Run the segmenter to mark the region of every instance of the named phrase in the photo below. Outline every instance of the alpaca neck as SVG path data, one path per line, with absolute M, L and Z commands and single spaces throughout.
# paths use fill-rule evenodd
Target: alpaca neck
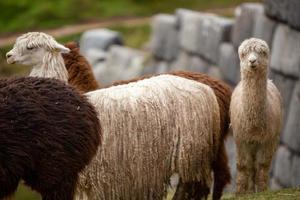
M 30 76 L 38 77 L 42 77 L 55 78 L 60 80 L 64 82 L 68 82 L 68 73 L 64 63 L 64 61 L 60 53 L 56 52 L 52 53 L 53 52 L 49 53 L 48 53 L 44 56 L 42 65 L 37 65 L 33 66 L 33 68 L 30 74 Z
M 249 73 L 245 72 L 247 73 L 242 73 L 241 78 L 241 82 L 243 90 L 242 101 L 242 102 L 244 109 L 245 115 L 249 117 L 249 122 L 253 122 L 255 126 L 264 127 L 264 125 L 260 123 L 265 122 L 266 112 L 267 90 L 267 72 L 259 72 Z

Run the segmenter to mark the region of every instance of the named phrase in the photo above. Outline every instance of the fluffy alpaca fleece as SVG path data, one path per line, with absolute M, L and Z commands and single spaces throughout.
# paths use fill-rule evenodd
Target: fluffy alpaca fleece
M 178 173 L 183 183 L 196 181 L 202 184 L 202 188 L 198 188 L 207 196 L 211 182 L 211 164 L 216 154 L 220 137 L 220 123 L 218 102 L 212 89 L 205 85 L 193 81 L 170 75 L 163 75 L 124 85 L 116 86 L 87 93 L 88 97 L 98 111 L 103 133 L 103 142 L 93 160 L 80 175 L 79 183 L 77 189 L 77 199 L 104 199 L 108 200 L 125 199 L 162 199 L 166 192 L 166 186 L 172 173 Z
M 69 51 L 71 52 L 62 55 L 65 63 L 65 66 L 68 72 L 69 80 L 68 78 L 68 83 L 73 86 L 79 90 L 83 92 L 87 92 L 92 91 L 98 89 L 100 87 L 94 76 L 91 65 L 88 62 L 85 57 L 80 54 L 78 45 L 74 42 L 70 42 L 64 45 L 71 50 Z
M 69 49 L 60 44 L 51 36 L 41 32 L 29 32 L 18 37 L 12 49 L 6 55 L 8 64 L 18 63 L 34 67 L 33 68 L 29 76 L 39 77 L 43 77 L 56 78 L 65 82 L 69 81 L 68 80 L 68 73 L 65 66 L 64 61 L 61 54 L 69 52 Z
M 282 124 L 282 101 L 281 96 L 275 85 L 271 81 L 267 79 L 269 60 L 269 49 L 266 43 L 260 39 L 253 38 L 243 41 L 239 48 L 239 55 L 241 62 L 241 81 L 235 89 L 233 93 L 230 108 L 231 122 L 233 131 L 233 135 L 237 146 L 237 168 L 238 172 L 237 177 L 237 193 L 253 192 L 266 190 L 268 181 L 268 173 L 272 158 L 277 146 Z
M 167 74 L 173 75 L 192 80 L 205 84 L 211 87 L 216 95 L 220 110 L 220 118 L 221 132 L 221 136 L 218 149 L 220 149 L 213 163 L 214 180 L 213 199 L 219 199 L 225 186 L 225 185 L 229 183 L 231 178 L 228 164 L 228 160 L 225 147 L 225 139 L 228 134 L 228 130 L 230 121 L 229 114 L 229 109 L 232 90 L 225 82 L 216 79 L 206 74 L 199 73 L 195 72 L 185 71 L 174 71 Z M 179 183 L 178 189 L 175 195 L 174 199 L 182 199 L 181 195 L 191 195 L 190 198 L 193 198 L 197 196 L 197 191 L 202 192 L 197 189 L 199 184 L 200 183 L 189 183 L 185 184 Z M 112 84 L 113 86 L 126 84 L 149 78 L 155 75 L 147 75 L 138 78 L 129 80 L 121 81 L 117 81 Z
M 92 105 L 88 103 L 86 98 L 78 94 L 75 90 L 59 81 L 52 79 L 44 78 L 26 77 L 28 78 L 0 79 L 0 127 L 1 131 L 0 136 L 0 199 L 7 199 L 13 194 L 17 187 L 20 180 L 23 179 L 27 185 L 41 194 L 44 200 L 71 200 L 73 197 L 78 178 L 78 174 L 90 161 L 96 152 L 100 141 L 100 127 L 96 112 Z

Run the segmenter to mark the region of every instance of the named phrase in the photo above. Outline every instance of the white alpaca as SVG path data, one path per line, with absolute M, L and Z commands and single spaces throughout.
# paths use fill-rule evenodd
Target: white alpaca
M 65 67 L 64 61 L 62 57 L 61 53 L 68 53 L 70 50 L 57 42 L 53 37 L 44 33 L 40 32 L 30 32 L 18 37 L 13 47 L 6 55 L 8 64 L 12 64 L 15 63 L 32 66 L 33 68 L 29 76 L 39 77 L 43 77 L 56 78 L 66 82 L 68 81 L 68 73 Z
M 236 182 L 237 186 L 237 193 L 242 193 L 260 191 L 266 190 L 268 182 L 268 173 L 272 158 L 277 146 L 282 125 L 282 101 L 281 96 L 275 85 L 271 81 L 267 79 L 269 60 L 269 48 L 266 42 L 256 38 L 252 38 L 244 41 L 240 46 L 239 51 L 241 74 L 241 81 L 235 89 L 232 95 L 230 110 L 231 122 L 233 131 L 233 135 L 237 146 L 237 178 Z
M 92 200 L 101 199 L 111 200 L 124 199 L 162 199 L 166 192 L 166 187 L 172 174 L 177 172 L 182 183 L 191 182 L 199 182 L 203 184 L 197 188 L 204 198 L 208 195 L 211 182 L 212 162 L 217 156 L 220 138 L 220 118 L 218 102 L 212 89 L 206 85 L 180 77 L 169 75 L 162 75 L 123 85 L 116 86 L 87 93 L 89 99 L 99 113 L 99 118 L 103 133 L 102 144 L 93 160 L 80 175 L 77 191 L 77 199 L 88 199 Z

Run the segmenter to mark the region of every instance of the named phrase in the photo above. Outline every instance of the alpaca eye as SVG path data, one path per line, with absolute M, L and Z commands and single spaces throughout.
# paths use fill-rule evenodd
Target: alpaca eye
M 262 51 L 263 56 L 267 56 L 267 52 L 266 51 Z
M 33 50 L 35 48 L 33 47 L 26 47 L 27 50 Z

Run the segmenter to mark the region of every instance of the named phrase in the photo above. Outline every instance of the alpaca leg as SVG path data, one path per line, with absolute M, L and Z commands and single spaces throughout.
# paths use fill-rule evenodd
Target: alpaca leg
M 231 176 L 228 164 L 228 159 L 226 153 L 224 141 L 223 143 L 220 147 L 217 157 L 216 161 L 213 164 L 214 179 L 213 196 L 212 200 L 217 200 L 221 198 L 223 190 L 226 184 L 230 183 Z
M 73 200 L 74 198 L 75 189 L 76 185 L 76 178 L 73 177 L 75 176 L 70 176 L 70 177 L 63 180 L 60 185 L 57 185 L 57 187 L 51 189 L 51 191 L 46 192 L 42 194 L 43 200 Z
M 249 145 L 245 143 L 237 143 L 237 165 L 236 190 L 237 194 L 247 193 L 250 192 L 254 192 L 254 188 L 253 179 L 254 173 L 253 168 L 254 170 L 254 164 L 253 155 L 251 151 L 252 149 L 251 145 Z
M 272 160 L 273 155 L 276 148 L 276 145 L 265 144 L 260 147 L 257 153 L 256 160 L 256 174 L 255 181 L 257 188 L 257 192 L 261 192 L 262 191 L 267 190 L 269 177 L 269 170 Z
M 180 181 L 177 187 L 177 189 L 174 195 L 173 200 L 188 200 L 192 199 L 196 200 L 207 199 L 209 192 L 209 187 L 206 185 L 199 182 L 193 182 L 183 183 Z

